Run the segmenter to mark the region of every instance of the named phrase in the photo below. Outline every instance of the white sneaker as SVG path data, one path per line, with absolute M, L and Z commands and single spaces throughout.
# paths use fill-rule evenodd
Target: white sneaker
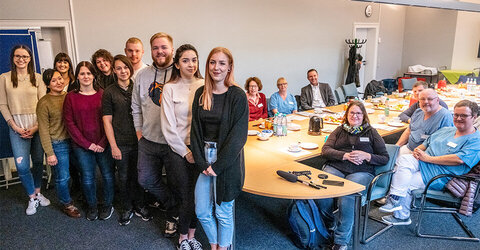
M 37 199 L 30 199 L 28 205 L 27 209 L 26 210 L 26 214 L 28 215 L 32 215 L 36 213 L 37 212 L 37 208 L 39 205 L 39 200 Z
M 46 206 L 50 205 L 50 200 L 48 199 L 40 193 L 38 193 L 37 192 L 36 197 L 39 201 L 39 204 L 42 206 Z

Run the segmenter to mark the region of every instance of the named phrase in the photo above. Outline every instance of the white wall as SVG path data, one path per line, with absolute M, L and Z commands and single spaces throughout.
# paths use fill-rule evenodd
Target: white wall
M 395 76 L 402 59 L 398 55 L 402 53 L 403 42 L 401 37 L 405 8 L 382 8 L 383 13 L 380 19 L 380 4 L 373 4 L 373 15 L 369 18 L 365 17 L 364 10 L 367 3 L 354 2 L 347 0 L 324 0 L 320 1 L 302 0 L 295 1 L 287 0 L 245 0 L 241 1 L 227 0 L 206 0 L 202 1 L 180 0 L 175 1 L 159 0 L 144 0 L 136 2 L 129 0 L 102 1 L 92 0 L 73 0 L 74 21 L 79 55 L 79 60 L 89 60 L 92 53 L 99 48 L 109 49 L 114 54 L 123 53 L 124 43 L 130 36 L 137 36 L 144 41 L 146 53 L 144 59 L 151 63 L 148 40 L 152 34 L 162 31 L 172 34 L 176 48 L 183 43 L 192 43 L 199 51 L 201 62 L 201 71 L 204 72 L 205 57 L 214 46 L 223 46 L 229 48 L 234 55 L 236 67 L 235 73 L 237 82 L 243 87 L 246 78 L 254 75 L 261 78 L 265 86 L 263 91 L 267 96 L 276 91 L 276 79 L 283 75 L 290 84 L 289 88 L 292 93 L 299 94 L 301 87 L 307 84 L 306 71 L 310 68 L 316 68 L 319 72 L 319 80 L 328 83 L 334 88 L 344 81 L 344 72 L 348 48 L 343 39 L 353 38 L 353 22 L 368 23 L 385 23 L 380 32 L 383 41 L 380 45 L 378 59 L 380 63 L 376 73 L 383 78 Z M 46 0 L 38 1 L 16 0 L 2 0 L 0 19 L 61 19 L 70 20 L 68 0 Z
M 452 69 L 467 70 L 471 70 L 474 68 L 480 67 L 480 59 L 477 57 L 479 48 L 480 38 L 480 13 L 464 12 L 458 12 L 457 24 L 456 25 L 455 41 L 451 66 Z
M 402 72 L 407 72 L 407 66 L 419 64 L 434 67 L 447 66 L 447 68 L 451 68 L 452 57 L 455 38 L 457 11 L 414 7 L 409 7 L 406 11 L 402 67 Z

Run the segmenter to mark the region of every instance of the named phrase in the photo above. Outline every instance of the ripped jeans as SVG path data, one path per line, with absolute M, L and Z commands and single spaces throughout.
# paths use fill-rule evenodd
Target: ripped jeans
M 9 131 L 9 135 L 13 153 L 16 168 L 20 179 L 22 184 L 26 191 L 27 195 L 31 195 L 35 194 L 35 189 L 40 188 L 42 183 L 43 167 L 44 151 L 41 145 L 40 138 L 38 132 L 34 134 L 33 138 L 28 139 L 24 139 L 10 128 Z M 30 155 L 32 162 L 32 169 L 30 169 Z

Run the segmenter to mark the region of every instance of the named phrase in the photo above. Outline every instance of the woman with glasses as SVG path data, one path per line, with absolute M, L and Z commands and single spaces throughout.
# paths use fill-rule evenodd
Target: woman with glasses
M 374 128 L 370 126 L 369 119 L 364 105 L 358 101 L 352 101 L 349 105 L 345 113 L 342 124 L 335 129 L 328 138 L 322 149 L 322 153 L 327 159 L 323 171 L 349 180 L 365 186 L 373 179 L 375 172 L 375 166 L 383 165 L 388 162 L 389 156 L 383 139 Z M 328 228 L 335 228 L 334 235 L 334 249 L 346 249 L 351 237 L 354 217 L 354 195 L 350 195 L 338 198 L 337 197 L 339 206 L 338 219 L 334 218 L 334 199 L 325 199 L 317 200 L 320 210 L 325 219 Z
M 268 112 L 272 115 L 279 113 L 286 114 L 297 113 L 297 103 L 295 97 L 291 94 L 287 92 L 288 83 L 284 77 L 280 77 L 277 81 L 277 86 L 279 91 L 275 93 L 270 97 L 270 101 L 268 105 Z
M 250 77 L 246 80 L 245 87 L 249 104 L 249 121 L 252 121 L 268 117 L 266 98 L 264 94 L 258 91 L 261 91 L 263 86 L 261 80 L 256 77 Z
M 15 163 L 18 174 L 24 188 L 29 198 L 28 206 L 26 210 L 26 215 L 31 215 L 35 214 L 39 205 L 44 206 L 48 206 L 51 202 L 40 193 L 42 181 L 44 152 L 40 141 L 36 112 L 37 103 L 46 93 L 46 87 L 42 80 L 41 75 L 35 73 L 32 52 L 26 45 L 17 45 L 11 51 L 10 57 L 11 71 L 5 73 L 0 76 L 0 110 L 9 127 L 9 135 Z M 33 164 L 30 170 L 30 158 Z

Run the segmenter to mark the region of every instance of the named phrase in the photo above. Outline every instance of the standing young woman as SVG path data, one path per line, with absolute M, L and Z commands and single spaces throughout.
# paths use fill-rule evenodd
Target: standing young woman
M 113 69 L 117 77 L 117 84 L 110 85 L 104 92 L 102 100 L 103 120 L 106 135 L 110 145 L 112 157 L 115 160 L 118 171 L 120 198 L 122 206 L 119 221 L 119 225 L 128 225 L 134 213 L 145 221 L 149 221 L 152 217 L 144 206 L 144 191 L 140 186 L 138 182 L 137 162 L 138 156 L 138 144 L 131 111 L 131 99 L 133 87 L 133 82 L 131 78 L 133 71 L 132 65 L 127 57 L 123 55 L 116 55 L 113 60 L 114 64 Z
M 191 146 L 197 168 L 202 172 L 198 178 L 195 189 L 195 211 L 209 240 L 212 249 L 225 249 L 232 244 L 234 223 L 233 212 L 234 200 L 240 194 L 244 181 L 244 159 L 243 148 L 247 138 L 249 114 L 248 102 L 245 92 L 234 83 L 233 71 L 234 67 L 232 54 L 227 48 L 217 47 L 212 50 L 207 58 L 205 86 L 200 88 L 196 91 L 192 109 Z
M 103 91 L 94 83 L 95 79 L 95 70 L 92 64 L 86 61 L 82 61 L 77 65 L 75 74 L 76 78 L 79 83 L 78 88 L 67 94 L 65 100 L 63 108 L 64 113 L 65 125 L 74 143 L 72 147 L 81 169 L 82 175 L 82 183 L 86 199 L 89 207 L 86 216 L 88 220 L 96 220 L 98 217 L 103 220 L 109 219 L 113 213 L 113 209 L 112 205 L 114 193 L 114 177 L 111 160 L 110 151 L 107 147 L 107 141 L 103 127 L 102 116 L 101 103 Z M 104 204 L 99 213 L 97 209 L 96 186 L 96 180 L 95 176 L 96 165 L 99 165 L 103 180 L 103 192 Z
M 56 56 L 54 60 L 53 68 L 58 71 L 61 75 L 64 81 L 65 85 L 64 91 L 66 92 L 70 92 L 71 91 L 75 88 L 74 84 L 76 83 L 74 75 L 74 71 L 71 59 L 70 58 L 66 53 L 61 52 L 56 55 Z
M 109 85 L 115 84 L 115 78 L 112 67 L 113 63 L 113 58 L 112 54 L 108 51 L 104 49 L 99 49 L 92 55 L 91 62 L 94 66 L 97 73 L 97 80 L 98 84 L 102 89 L 106 89 Z
M 48 206 L 51 202 L 40 193 L 43 171 L 43 151 L 38 133 L 38 128 L 36 112 L 36 107 L 39 99 L 46 94 L 46 88 L 39 74 L 34 72 L 33 56 L 31 51 L 26 45 L 17 45 L 12 49 L 10 57 L 11 71 L 0 75 L 0 110 L 3 116 L 10 128 L 9 135 L 15 163 L 19 177 L 30 199 L 26 211 L 27 216 L 35 214 L 39 205 L 44 206 Z M 33 164 L 31 171 L 30 169 L 30 156 Z
M 63 91 L 64 87 L 64 79 L 59 71 L 51 69 L 46 69 L 43 74 L 43 80 L 49 89 L 48 94 L 41 98 L 38 103 L 36 111 L 39 127 L 39 133 L 42 145 L 47 157 L 47 163 L 52 166 L 55 172 L 56 184 L 55 188 L 59 199 L 63 206 L 63 212 L 71 217 L 78 218 L 81 216 L 80 212 L 73 204 L 68 185 L 70 177 L 69 172 L 69 163 L 70 145 L 68 133 L 64 125 L 63 114 L 63 105 L 66 93 Z
M 190 134 L 192 114 L 192 104 L 195 92 L 198 88 L 204 84 L 203 78 L 198 70 L 198 54 L 196 49 L 190 44 L 186 44 L 179 47 L 176 51 L 174 59 L 174 66 L 170 81 L 164 86 L 162 98 L 161 126 L 163 134 L 171 150 L 169 153 L 170 163 L 167 167 L 167 178 L 171 179 L 174 186 L 172 189 L 178 199 L 179 209 L 178 232 L 180 233 L 179 240 L 179 249 L 202 249 L 202 245 L 195 239 L 195 233 L 197 221 L 195 210 L 194 196 L 195 182 L 198 177 L 199 172 L 194 168 L 194 159 L 190 147 Z

